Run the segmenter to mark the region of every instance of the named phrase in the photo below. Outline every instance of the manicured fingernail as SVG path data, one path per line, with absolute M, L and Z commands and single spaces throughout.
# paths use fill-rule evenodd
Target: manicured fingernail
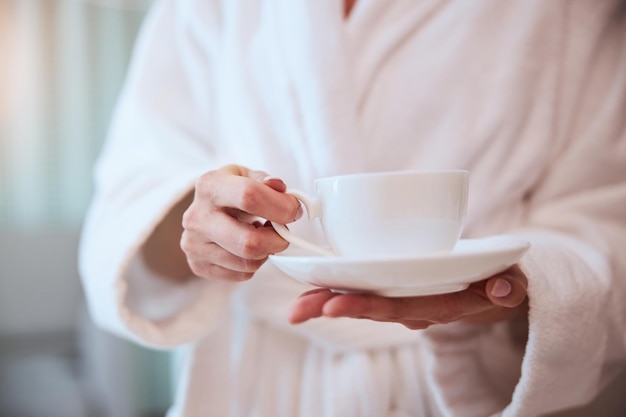
M 512 287 L 509 281 L 503 278 L 497 278 L 491 290 L 491 295 L 495 297 L 500 298 L 508 296 L 512 292 Z
M 272 176 L 267 176 L 261 180 L 263 181 L 261 182 L 266 183 L 272 181 L 277 181 L 284 182 L 280 178 Z

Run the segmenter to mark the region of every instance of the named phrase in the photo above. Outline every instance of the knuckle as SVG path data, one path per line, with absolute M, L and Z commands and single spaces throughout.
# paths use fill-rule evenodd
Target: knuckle
M 459 319 L 460 318 L 460 314 L 459 314 L 453 309 L 442 309 L 435 317 L 432 321 L 438 324 L 446 324 L 451 323 Z
M 205 205 L 201 202 L 194 200 L 184 212 L 181 217 L 181 224 L 183 229 L 197 231 L 204 229 L 206 225 L 210 225 L 212 220 L 218 211 L 214 206 L 209 206 Z
M 187 254 L 191 252 L 193 245 L 192 240 L 187 232 L 183 232 L 180 239 L 179 244 L 180 247 L 185 254 Z
M 194 275 L 201 277 L 207 278 L 208 276 L 206 269 L 204 264 L 193 259 L 189 258 L 187 258 L 187 262 L 190 268 Z
M 220 179 L 218 179 L 220 175 L 224 174 L 218 170 L 219 171 L 210 171 L 206 172 L 196 179 L 195 184 L 195 194 L 200 197 L 204 199 L 212 199 L 213 191 L 215 187 L 214 184 Z
M 208 253 L 207 250 L 207 244 L 211 244 L 211 242 L 206 242 L 200 239 L 198 235 L 185 231 L 181 235 L 179 241 L 179 245 L 180 249 L 184 252 L 188 259 L 193 258 L 202 259 L 207 261 L 206 257 Z
M 247 176 L 249 171 L 249 169 L 243 166 L 235 164 L 228 164 L 226 165 L 225 165 L 213 172 L 222 174 L 223 173 L 230 175 Z
M 412 305 L 412 301 L 408 299 L 399 299 L 395 302 L 390 303 L 388 311 L 387 316 L 391 321 L 397 322 L 410 321 L 406 318 L 411 316 Z
M 240 194 L 239 199 L 239 208 L 244 211 L 250 213 L 254 213 L 259 204 L 260 200 L 260 196 L 257 188 L 255 184 L 251 182 L 247 182 L 243 187 Z
M 195 194 L 201 196 L 206 195 L 208 189 L 210 189 L 210 184 L 212 183 L 212 179 L 215 174 L 211 171 L 203 174 L 195 180 Z
M 263 258 L 268 255 L 266 255 L 264 246 L 262 240 L 258 234 L 253 231 L 249 231 L 242 234 L 239 245 L 241 251 L 242 257 L 249 259 L 256 259 Z
M 195 212 L 191 206 L 190 208 L 186 210 L 183 214 L 182 219 L 182 227 L 187 230 L 189 230 L 193 229 L 196 224 L 197 224 Z
M 456 321 L 462 317 L 463 313 L 460 302 L 456 296 L 450 297 L 443 297 L 441 303 L 441 307 L 435 316 L 431 321 L 438 324 L 447 324 Z

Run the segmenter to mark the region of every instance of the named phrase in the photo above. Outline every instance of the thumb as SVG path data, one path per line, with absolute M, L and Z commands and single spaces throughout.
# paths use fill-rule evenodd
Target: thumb
M 514 266 L 501 273 L 492 276 L 487 282 L 485 288 L 486 295 L 494 305 L 511 308 L 516 307 L 523 303 L 527 296 L 527 278 L 518 266 Z

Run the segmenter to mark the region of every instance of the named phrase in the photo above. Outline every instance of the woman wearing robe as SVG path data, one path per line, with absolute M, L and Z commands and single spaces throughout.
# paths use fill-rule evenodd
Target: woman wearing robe
M 181 349 L 185 359 L 178 392 L 168 416 L 344 417 L 455 416 L 537 416 L 579 407 L 591 402 L 614 379 L 626 357 L 626 88 L 626 8 L 620 0 L 397 1 L 360 0 L 349 7 L 338 0 L 303 1 L 283 0 L 158 0 L 145 22 L 109 134 L 95 171 L 96 191 L 83 231 L 80 264 L 90 310 L 97 323 L 113 332 L 147 346 Z M 466 168 L 470 173 L 470 201 L 463 239 L 505 234 L 531 242 L 531 248 L 516 267 L 459 293 L 432 297 L 397 299 L 360 295 L 345 296 L 311 288 L 282 274 L 266 257 L 288 247 L 271 228 L 250 220 L 251 215 L 285 223 L 299 235 L 317 240 L 317 230 L 306 222 L 293 222 L 299 215 L 295 200 L 283 192 L 286 186 L 310 191 L 315 178 L 354 172 Z M 597 409 L 589 416 L 616 415 Z

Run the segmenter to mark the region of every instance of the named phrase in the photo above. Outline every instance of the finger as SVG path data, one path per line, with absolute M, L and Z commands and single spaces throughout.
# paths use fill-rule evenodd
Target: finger
M 284 192 L 288 189 L 285 183 L 282 179 L 276 177 L 266 176 L 266 177 L 262 179 L 262 183 L 279 192 Z
M 468 323 L 491 323 L 511 320 L 516 318 L 527 317 L 528 311 L 528 302 L 524 302 L 515 308 L 494 306 L 490 309 L 477 314 L 464 317 L 461 321 Z
M 188 263 L 199 259 L 199 262 L 206 262 L 220 266 L 224 268 L 238 272 L 253 273 L 257 271 L 266 261 L 267 257 L 260 259 L 248 259 L 237 256 L 227 251 L 215 243 L 211 242 L 209 243 L 202 241 L 198 238 L 194 239 L 197 243 L 187 243 L 191 239 L 186 235 L 181 241 L 181 247 L 184 247 L 184 251 L 187 256 Z
M 253 275 L 267 259 L 259 260 L 244 259 L 236 256 L 228 252 L 215 243 L 204 241 L 202 236 L 199 236 L 193 232 L 185 231 L 181 239 L 181 246 L 186 256 L 186 261 L 193 273 L 198 276 L 206 278 L 213 278 L 232 281 L 241 281 L 250 279 Z
M 262 180 L 263 184 L 264 184 L 277 191 L 283 193 L 287 191 L 287 186 L 283 180 L 279 178 L 275 177 L 268 176 Z M 298 201 L 298 206 L 295 218 L 296 221 L 301 218 L 304 212 L 301 204 Z
M 527 297 L 527 287 L 528 283 L 525 275 L 517 265 L 515 265 L 507 270 L 488 279 L 485 288 L 485 292 L 491 302 L 495 305 L 510 308 L 516 307 L 524 303 Z
M 294 197 L 274 189 L 257 180 L 241 176 L 226 174 L 220 171 L 213 171 L 201 176 L 196 185 L 196 194 L 202 200 L 208 201 L 211 206 L 234 208 L 256 216 L 280 223 L 289 223 L 295 220 L 298 214 L 299 203 Z
M 237 256 L 247 259 L 263 259 L 270 255 L 285 250 L 289 244 L 279 236 L 272 228 L 264 227 L 237 220 L 224 211 L 217 209 L 212 209 L 203 210 L 195 201 L 190 208 L 183 214 L 183 227 L 188 241 L 181 241 L 181 245 L 185 243 L 184 251 L 189 252 L 193 246 L 213 242 Z
M 310 319 L 320 317 L 322 316 L 323 307 L 326 302 L 337 295 L 331 291 L 327 289 L 320 288 L 306 292 L 296 299 L 292 304 L 288 312 L 288 318 L 290 323 L 295 324 L 301 323 Z
M 206 213 L 196 216 L 190 211 L 186 212 L 183 218 L 184 231 L 181 237 L 180 246 L 187 255 L 201 256 L 197 251 L 208 250 L 208 244 L 214 243 L 236 256 L 246 259 L 262 260 L 271 254 L 279 252 L 287 248 L 288 244 L 270 228 L 255 225 L 241 222 L 222 212 L 215 210 L 209 217 Z
M 286 249 L 289 244 L 276 233 L 273 228 L 265 227 L 256 227 L 252 224 L 241 222 L 224 213 L 216 212 L 208 226 L 206 234 L 207 241 L 214 242 L 224 249 L 241 258 L 261 260 L 266 258 L 271 254 L 277 253 Z
M 447 294 L 421 297 L 391 298 L 361 294 L 349 294 L 337 296 L 330 300 L 324 305 L 323 314 L 330 317 L 365 317 L 377 320 L 402 322 L 409 320 L 423 320 L 435 323 L 447 323 L 458 320 L 463 317 L 485 311 L 493 306 L 489 300 L 472 290 L 467 290 L 462 292 Z
M 255 274 L 252 272 L 244 272 L 236 271 L 217 265 L 206 260 L 198 259 L 190 259 L 188 262 L 191 269 L 195 275 L 201 277 L 209 279 L 216 279 L 226 281 L 232 281 L 237 282 L 249 280 Z

